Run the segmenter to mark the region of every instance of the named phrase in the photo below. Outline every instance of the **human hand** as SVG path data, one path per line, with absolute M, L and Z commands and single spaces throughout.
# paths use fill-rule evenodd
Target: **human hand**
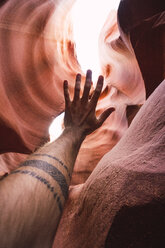
M 91 133 L 101 126 L 103 123 L 107 118 L 115 109 L 113 108 L 109 108 L 102 113 L 99 118 L 96 118 L 96 113 L 95 115 L 96 107 L 97 103 L 102 90 L 103 84 L 103 80 L 104 80 L 103 76 L 99 76 L 96 88 L 90 100 L 89 99 L 89 95 L 91 87 L 92 81 L 92 71 L 88 70 L 86 76 L 85 84 L 83 94 L 81 98 L 80 97 L 80 93 L 81 75 L 77 73 L 76 77 L 74 95 L 73 101 L 70 100 L 70 97 L 68 89 L 68 83 L 65 79 L 64 84 L 64 90 L 65 106 L 65 110 L 64 123 L 65 129 L 71 128 L 74 132 L 79 134 L 82 138 L 85 138 L 85 136 Z

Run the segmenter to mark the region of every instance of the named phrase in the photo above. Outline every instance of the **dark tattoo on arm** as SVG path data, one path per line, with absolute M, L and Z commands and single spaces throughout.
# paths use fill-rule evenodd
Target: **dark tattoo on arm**
M 71 179 L 71 175 L 67 167 L 61 160 L 54 156 L 46 154 L 33 154 L 30 156 L 42 156 L 51 158 L 57 161 L 57 163 L 58 161 L 60 165 L 64 168 L 65 168 L 65 169 L 67 172 L 70 179 Z
M 47 187 L 53 195 L 54 199 L 56 199 L 60 212 L 62 212 L 62 204 L 60 198 L 56 192 L 55 191 L 53 185 L 52 187 L 50 183 L 49 182 L 49 181 L 42 177 L 36 174 L 35 172 L 27 170 L 17 170 L 12 172 L 8 175 L 12 174 L 16 174 L 19 173 L 32 176 L 34 178 L 38 180 L 47 186 Z
M 0 181 L 1 181 L 6 177 L 8 176 L 8 173 L 6 173 L 2 176 L 0 176 Z
M 66 200 L 68 193 L 68 185 L 64 176 L 57 168 L 46 162 L 41 160 L 27 160 L 20 165 L 23 166 L 27 166 L 36 167 L 38 169 L 42 170 L 51 176 L 59 185 L 63 194 L 63 195 Z

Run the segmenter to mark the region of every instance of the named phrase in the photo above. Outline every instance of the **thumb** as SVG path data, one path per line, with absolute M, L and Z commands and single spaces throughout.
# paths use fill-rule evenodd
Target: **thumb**
M 103 112 L 100 116 L 98 120 L 98 127 L 100 127 L 103 123 L 109 116 L 111 113 L 115 111 L 115 108 L 111 108 L 113 107 L 109 108 Z

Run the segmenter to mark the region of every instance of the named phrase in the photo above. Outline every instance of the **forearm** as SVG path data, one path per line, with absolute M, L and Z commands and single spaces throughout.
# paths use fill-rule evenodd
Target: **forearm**
M 90 100 L 89 95 L 91 87 L 92 74 L 91 71 L 87 71 L 86 79 L 82 97 L 80 99 L 80 87 L 81 75 L 77 74 L 76 79 L 74 97 L 72 102 L 70 98 L 67 81 L 64 81 L 65 114 L 64 121 L 65 129 L 63 133 L 55 142 L 47 144 L 29 157 L 18 169 L 14 171 L 0 182 L 0 227 L 1 247 L 13 248 L 22 247 L 26 248 L 33 247 L 47 248 L 51 247 L 60 217 L 67 197 L 69 185 L 74 164 L 81 144 L 85 137 L 100 127 L 105 120 L 114 110 L 112 107 L 104 111 L 99 118 L 96 119 L 95 110 L 103 85 L 103 77 L 99 76 L 96 88 Z
M 79 149 L 85 137 L 82 136 L 80 132 L 76 131 L 75 129 L 67 128 L 63 131 L 62 135 L 53 143 L 48 143 L 43 147 L 38 150 L 30 156 L 36 159 L 41 157 L 43 158 L 47 158 L 47 161 L 52 161 L 51 158 L 54 158 L 55 161 L 58 162 L 57 165 L 61 165 L 63 163 L 69 172 L 71 175 L 73 168 Z M 60 160 L 62 163 L 58 161 Z M 64 166 L 60 167 L 60 168 L 64 167 Z
M 74 164 L 81 144 L 84 139 L 77 134 L 73 133 L 74 130 L 66 129 L 59 139 L 52 143 L 47 144 L 29 157 L 17 170 L 13 171 L 10 175 L 0 182 L 0 227 L 1 245 L 4 247 L 51 247 L 57 226 L 67 197 L 68 189 Z

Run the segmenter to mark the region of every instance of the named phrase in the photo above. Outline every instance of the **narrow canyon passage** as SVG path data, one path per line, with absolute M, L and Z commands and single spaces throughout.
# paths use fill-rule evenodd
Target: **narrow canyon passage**
M 3 149 L 1 153 L 6 153 L 0 156 L 1 166 L 1 171 L 8 172 L 17 167 L 17 165 L 27 157 L 22 153 L 30 153 L 49 139 L 48 129 L 53 119 L 59 115 L 64 109 L 64 102 L 62 89 L 63 79 L 69 80 L 70 91 L 73 91 L 75 74 L 79 71 L 85 77 L 85 71 L 89 66 L 93 71 L 93 84 L 95 85 L 99 74 L 104 75 L 104 88 L 98 104 L 97 111 L 98 117 L 102 111 L 111 106 L 116 108 L 115 113 L 106 121 L 102 127 L 88 137 L 85 141 L 78 156 L 73 175 L 72 183 L 77 184 L 85 182 L 102 156 L 111 149 L 120 139 L 128 127 L 128 122 L 126 112 L 127 105 L 140 105 L 144 103 L 145 99 L 145 94 L 144 83 L 134 53 L 127 48 L 132 45 L 127 37 L 126 44 L 121 40 L 117 23 L 117 3 L 111 3 L 108 10 L 108 1 L 102 3 L 95 1 L 95 12 L 92 8 L 92 3 L 88 5 L 85 1 L 36 1 L 15 1 L 8 1 L 2 5 L 0 14 L 1 50 L 1 112 L 0 116 L 6 129 L 6 133 L 10 132 L 10 141 L 6 141 L 5 130 L 3 133 L 3 138 L 2 143 Z M 82 9 L 83 15 L 79 15 L 80 9 Z M 83 18 L 84 15 L 89 18 Z M 79 29 L 83 31 L 78 33 Z M 14 137 L 14 144 L 12 137 Z
M 64 112 L 63 79 L 68 80 L 71 97 L 73 93 L 76 73 L 82 73 L 82 82 L 81 89 L 83 89 L 85 78 L 85 72 L 88 67 L 93 70 L 93 81 L 92 94 L 99 74 L 104 75 L 104 87 L 97 106 L 97 117 L 108 107 L 115 107 L 115 111 L 98 130 L 88 136 L 81 147 L 74 169 L 71 184 L 70 191 L 54 242 L 54 248 L 124 248 L 129 247 L 140 248 L 162 248 L 161 243 L 165 242 L 163 231 L 165 226 L 164 212 L 165 208 L 165 176 L 164 155 L 165 131 L 164 127 L 165 83 L 164 79 L 165 71 L 164 42 L 165 10 L 162 0 L 123 0 L 112 5 L 112 1 L 96 1 L 64 0 L 3 0 L 0 4 L 0 149 L 0 176 L 13 170 L 33 152 L 39 147 L 49 141 L 50 125 L 54 119 Z M 53 133 L 62 128 L 62 118 L 59 123 L 55 122 Z M 78 26 L 84 21 L 90 30 Z M 92 24 L 96 26 L 97 36 L 94 35 Z M 106 5 L 106 10 L 101 11 L 101 5 Z M 85 51 L 83 51 L 82 45 L 86 45 Z M 103 15 L 99 22 L 99 14 Z M 80 28 L 80 34 L 75 33 Z M 80 9 L 76 8 L 79 2 Z M 81 7 L 84 2 L 85 8 Z M 94 11 L 96 16 L 94 21 Z M 93 42 L 91 37 L 95 37 Z

